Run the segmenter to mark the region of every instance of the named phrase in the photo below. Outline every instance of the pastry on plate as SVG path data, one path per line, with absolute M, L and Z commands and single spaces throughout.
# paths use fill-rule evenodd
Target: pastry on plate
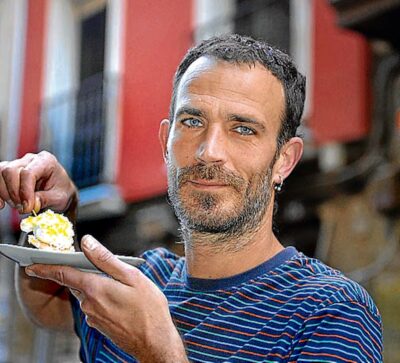
M 60 252 L 74 252 L 75 250 L 73 245 L 74 241 L 74 232 L 72 224 L 66 216 L 55 212 L 50 209 L 38 215 L 33 215 L 23 219 L 20 224 L 21 230 L 29 234 L 28 237 L 28 242 L 39 249 Z

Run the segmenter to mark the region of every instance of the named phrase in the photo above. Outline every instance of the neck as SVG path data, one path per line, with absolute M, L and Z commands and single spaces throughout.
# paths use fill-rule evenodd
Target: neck
M 185 243 L 185 250 L 187 269 L 190 276 L 200 278 L 222 278 L 232 276 L 247 271 L 271 258 L 284 248 L 272 232 L 272 219 L 263 222 L 256 231 L 249 232 L 240 236 L 229 236 L 221 234 L 202 233 L 183 229 L 183 235 Z

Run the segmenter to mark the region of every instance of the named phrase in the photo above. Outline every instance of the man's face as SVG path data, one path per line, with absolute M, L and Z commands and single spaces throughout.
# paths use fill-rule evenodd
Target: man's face
M 171 202 L 181 223 L 190 229 L 202 232 L 238 234 L 257 228 L 269 209 L 272 214 L 271 199 L 277 137 L 284 108 L 284 93 L 280 82 L 262 66 L 234 65 L 203 56 L 192 64 L 182 78 L 177 91 L 174 120 L 164 139 L 168 172 L 168 190 Z

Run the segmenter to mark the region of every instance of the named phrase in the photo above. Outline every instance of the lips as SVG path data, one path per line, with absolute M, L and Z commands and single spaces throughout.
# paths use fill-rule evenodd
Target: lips
M 234 188 L 236 191 L 241 192 L 246 184 L 245 180 L 241 177 L 219 165 L 214 165 L 210 166 L 208 165 L 199 164 L 185 167 L 177 169 L 177 184 L 178 188 L 183 186 L 185 184 L 190 185 L 194 188 L 207 190 L 218 189 L 229 187 Z

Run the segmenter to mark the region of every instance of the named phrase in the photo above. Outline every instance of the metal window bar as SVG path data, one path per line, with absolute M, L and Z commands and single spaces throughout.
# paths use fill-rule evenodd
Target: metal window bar
M 79 90 L 50 99 L 43 104 L 41 112 L 41 148 L 52 152 L 66 169 L 79 189 L 99 184 L 103 178 L 106 121 L 107 110 L 112 99 L 107 96 L 110 84 L 104 80 L 103 73 L 89 77 L 81 83 Z

